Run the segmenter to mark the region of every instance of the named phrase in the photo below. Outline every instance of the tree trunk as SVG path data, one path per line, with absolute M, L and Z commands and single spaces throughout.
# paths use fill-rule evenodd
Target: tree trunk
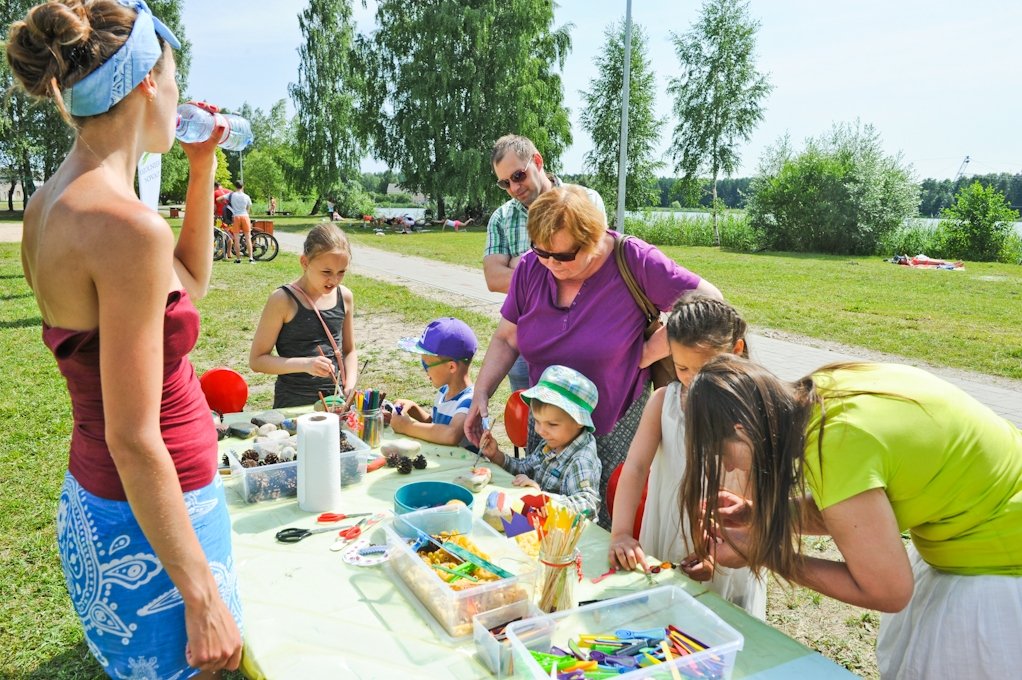
M 321 203 L 321 197 L 317 197 L 310 211 L 309 216 L 316 216 L 318 213 L 319 207 Z
M 11 177 L 11 183 L 9 187 L 8 195 L 7 199 L 8 205 L 8 210 L 12 212 L 14 211 L 13 200 L 13 196 L 15 192 L 18 182 L 16 178 Z M 24 209 L 24 203 L 23 206 Z
M 31 159 L 27 150 L 22 152 L 21 177 L 21 181 L 23 189 L 23 208 L 31 196 L 35 192 L 36 188 L 32 174 Z
M 717 182 L 717 173 L 715 172 L 713 177 L 712 188 L 712 211 L 714 235 L 714 242 L 715 246 L 719 247 L 721 242 L 718 224 Z
M 437 211 L 436 220 L 446 220 L 446 209 L 444 197 L 441 195 L 437 197 Z

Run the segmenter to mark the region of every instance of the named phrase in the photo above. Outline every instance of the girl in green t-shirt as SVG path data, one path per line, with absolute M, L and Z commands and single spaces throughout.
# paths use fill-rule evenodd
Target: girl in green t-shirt
M 956 387 L 920 369 L 892 364 L 844 364 L 825 367 L 793 383 L 782 381 L 757 364 L 726 354 L 709 362 L 692 382 L 685 409 L 687 462 L 683 493 L 696 555 L 711 556 L 721 565 L 770 569 L 786 579 L 848 603 L 897 614 L 883 617 L 878 642 L 878 664 L 883 677 L 1004 677 L 1022 667 L 1022 647 L 1016 643 L 1022 624 L 1022 431 Z M 831 535 L 844 561 L 807 557 L 801 553 L 801 537 L 808 534 Z M 723 489 L 723 476 L 734 469 L 749 473 L 749 496 L 745 500 Z M 901 534 L 907 530 L 913 540 L 907 550 Z

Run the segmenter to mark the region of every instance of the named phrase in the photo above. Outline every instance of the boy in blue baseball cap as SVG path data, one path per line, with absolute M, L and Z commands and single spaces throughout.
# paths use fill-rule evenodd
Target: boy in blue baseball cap
M 498 447 L 490 431 L 485 431 L 480 440 L 480 452 L 490 460 L 516 476 L 513 481 L 514 486 L 534 486 L 545 492 L 559 495 L 558 502 L 571 510 L 596 517 L 600 501 L 599 485 L 602 466 L 598 456 L 593 423 L 591 415 L 598 402 L 598 391 L 594 383 L 576 370 L 560 365 L 551 365 L 543 372 L 538 383 L 521 394 L 522 401 L 530 405 L 536 433 L 544 440 L 532 453 L 521 459 L 507 457 Z
M 395 432 L 438 444 L 459 445 L 464 441 L 464 422 L 472 402 L 473 384 L 468 371 L 478 346 L 476 336 L 470 327 L 462 321 L 451 317 L 434 319 L 426 327 L 419 338 L 403 338 L 397 343 L 400 349 L 420 355 L 421 365 L 431 383 L 438 390 L 431 413 L 409 399 L 394 400 L 394 411 L 390 416 L 390 425 Z

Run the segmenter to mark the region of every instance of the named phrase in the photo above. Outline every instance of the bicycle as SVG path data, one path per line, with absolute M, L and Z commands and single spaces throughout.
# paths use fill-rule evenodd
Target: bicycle
M 273 235 L 254 228 L 251 230 L 252 248 L 252 258 L 258 261 L 272 261 L 279 252 L 279 243 Z M 225 258 L 229 242 L 233 242 L 233 235 L 220 226 L 214 226 L 213 258 L 216 262 Z M 240 245 L 241 253 L 239 257 L 248 258 L 246 239 L 240 238 Z

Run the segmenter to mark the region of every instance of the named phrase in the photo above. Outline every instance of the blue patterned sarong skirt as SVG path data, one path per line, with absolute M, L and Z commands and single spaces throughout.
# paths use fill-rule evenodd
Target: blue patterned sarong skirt
M 69 594 L 83 626 L 88 647 L 110 677 L 122 679 L 173 680 L 190 677 L 200 672 L 185 662 L 186 636 L 183 600 L 139 526 L 127 502 L 100 498 L 86 491 L 68 471 L 62 488 L 57 517 L 58 548 Z M 189 517 L 223 598 L 241 629 L 241 613 L 231 548 L 231 531 L 222 482 L 218 475 L 208 486 L 183 494 Z

